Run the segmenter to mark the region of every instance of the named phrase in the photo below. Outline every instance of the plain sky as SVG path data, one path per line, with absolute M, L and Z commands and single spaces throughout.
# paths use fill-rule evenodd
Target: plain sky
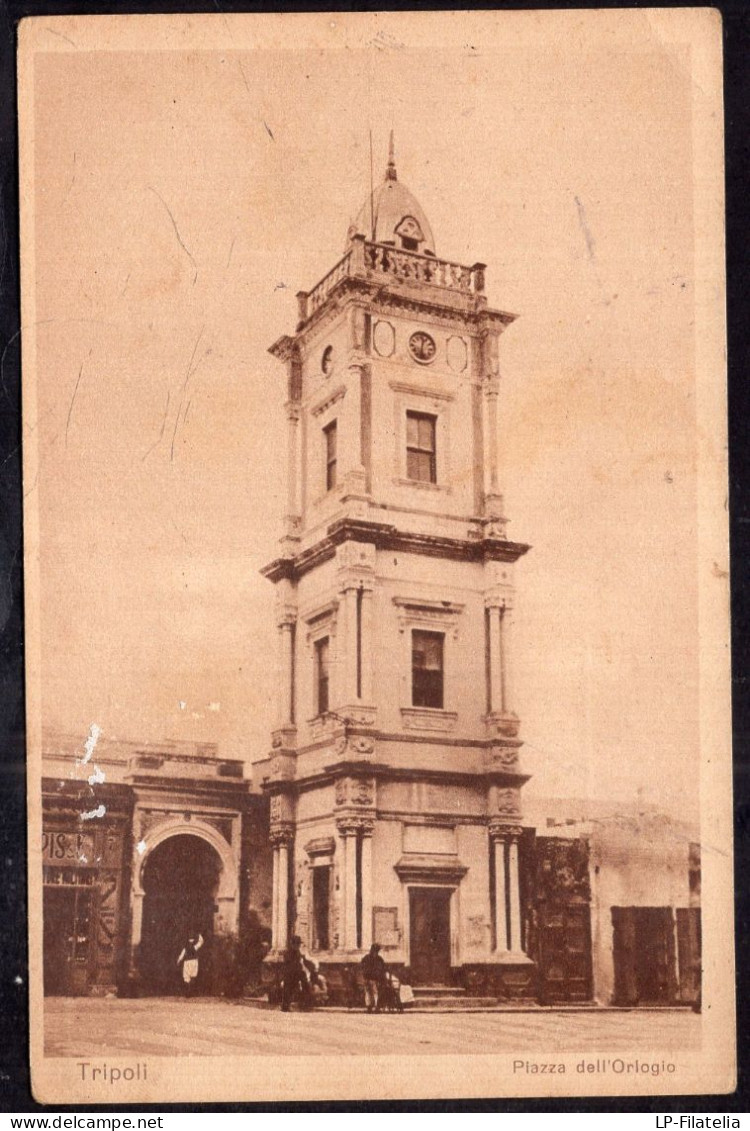
M 91 51 L 54 41 L 35 57 L 34 185 L 37 419 L 40 471 L 27 488 L 38 498 L 41 546 L 42 709 L 45 726 L 85 736 L 95 721 L 111 739 L 216 741 L 225 754 L 255 760 L 269 748 L 276 674 L 272 586 L 257 571 L 275 555 L 285 497 L 284 371 L 266 347 L 294 327 L 297 289 L 309 289 L 341 257 L 348 225 L 369 190 L 369 129 L 373 136 L 376 178 L 383 174 L 389 129 L 395 129 L 398 175 L 416 195 L 432 224 L 438 254 L 466 263 L 486 262 L 489 304 L 520 316 L 501 339 L 500 441 L 510 537 L 533 546 L 518 568 L 516 683 L 530 793 L 657 803 L 682 814 L 694 810 L 698 747 L 692 97 L 688 51 L 650 38 L 578 35 L 570 12 L 565 34 L 543 44 L 528 32 L 430 47 L 382 30 L 366 47 L 248 49 L 226 36 L 226 50 Z

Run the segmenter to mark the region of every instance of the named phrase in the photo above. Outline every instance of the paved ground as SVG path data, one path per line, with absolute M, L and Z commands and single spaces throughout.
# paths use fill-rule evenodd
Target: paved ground
M 550 1011 L 465 1013 L 411 1013 L 371 1016 L 361 1012 L 283 1013 L 215 999 L 184 1000 L 171 998 L 127 999 L 49 998 L 45 1000 L 46 1055 L 67 1057 L 217 1055 L 343 1054 L 414 1053 L 555 1053 L 586 1051 L 625 1053 L 635 1049 L 684 1050 L 700 1048 L 700 1017 L 688 1011 L 580 1012 Z

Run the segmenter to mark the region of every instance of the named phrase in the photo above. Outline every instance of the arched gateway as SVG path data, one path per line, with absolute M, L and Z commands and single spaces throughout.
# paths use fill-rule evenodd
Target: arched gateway
M 158 829 L 140 846 L 141 860 L 134 870 L 133 941 L 139 979 L 143 989 L 152 993 L 176 992 L 181 986 L 177 959 L 189 933 L 200 933 L 205 940 L 200 988 L 209 991 L 212 955 L 218 937 L 236 932 L 238 907 L 237 870 L 230 846 L 214 828 L 199 822 L 169 823 Z

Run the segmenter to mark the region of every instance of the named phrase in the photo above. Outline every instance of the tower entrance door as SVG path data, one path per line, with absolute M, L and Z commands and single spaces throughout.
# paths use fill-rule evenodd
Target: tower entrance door
M 445 985 L 450 983 L 451 954 L 450 937 L 450 909 L 451 889 L 441 888 L 410 888 L 410 968 L 414 985 Z
M 156 846 L 146 860 L 143 873 L 144 903 L 139 966 L 145 986 L 153 993 L 176 993 L 182 985 L 178 957 L 189 935 L 201 933 L 205 942 L 200 955 L 200 970 L 197 983 L 199 993 L 208 990 L 216 895 L 222 866 L 220 858 L 212 846 L 198 836 L 177 834 Z

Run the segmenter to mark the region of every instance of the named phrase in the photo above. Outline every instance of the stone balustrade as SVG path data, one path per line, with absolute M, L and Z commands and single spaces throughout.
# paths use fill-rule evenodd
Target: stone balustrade
M 483 294 L 485 285 L 485 264 L 477 263 L 470 267 L 455 262 L 394 247 L 390 245 L 368 241 L 360 234 L 351 240 L 351 248 L 343 257 L 316 285 L 310 292 L 301 292 L 297 295 L 299 306 L 299 322 L 304 323 L 320 308 L 337 285 L 347 276 L 367 277 L 384 275 L 404 283 L 415 283 L 468 294 Z

